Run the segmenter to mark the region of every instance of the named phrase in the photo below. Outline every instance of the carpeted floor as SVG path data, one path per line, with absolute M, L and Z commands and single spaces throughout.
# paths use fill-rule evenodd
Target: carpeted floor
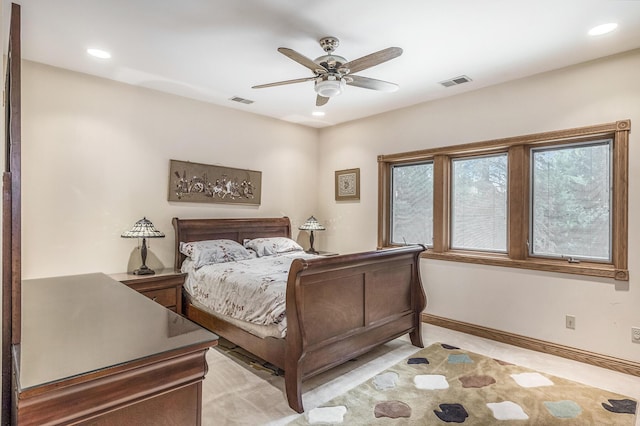
M 451 345 L 436 343 L 412 355 L 362 384 L 298 418 L 290 425 L 331 424 L 358 425 L 394 424 L 407 425 L 442 425 L 448 423 L 471 425 L 490 425 L 498 423 L 506 425 L 602 425 L 631 426 L 635 424 L 637 402 L 625 396 L 546 374 L 464 350 Z
M 253 363 L 245 358 L 241 349 L 229 353 L 230 348 L 221 346 L 217 349 L 210 350 L 207 355 L 209 371 L 203 384 L 203 425 L 271 425 L 276 426 L 285 425 L 293 421 L 302 421 L 305 415 L 299 415 L 288 407 L 284 393 L 284 378 L 275 374 L 270 367 Z M 424 323 L 423 338 L 426 347 L 438 342 L 445 342 L 475 353 L 532 369 L 550 376 L 560 377 L 628 396 L 636 400 L 640 399 L 640 378 L 492 341 L 430 325 Z M 313 378 L 303 383 L 303 402 L 307 413 L 314 409 L 327 403 L 415 354 L 421 349 L 412 346 L 404 336 L 388 343 L 359 358 Z M 387 419 L 389 424 L 401 424 L 402 419 Z M 640 420 L 636 419 L 636 426 L 640 426 Z

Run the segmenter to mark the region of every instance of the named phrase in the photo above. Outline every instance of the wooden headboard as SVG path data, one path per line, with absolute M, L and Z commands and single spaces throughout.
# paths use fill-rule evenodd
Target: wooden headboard
M 171 220 L 175 231 L 175 269 L 179 270 L 186 256 L 179 252 L 180 242 L 189 242 L 219 239 L 228 239 L 236 241 L 242 244 L 245 239 L 252 239 L 262 237 L 291 237 L 291 225 L 288 217 L 276 218 L 253 218 L 231 219 L 180 219 L 176 217 Z

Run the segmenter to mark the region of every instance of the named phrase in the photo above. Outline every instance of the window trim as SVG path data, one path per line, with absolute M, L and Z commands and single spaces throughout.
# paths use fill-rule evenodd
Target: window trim
M 621 120 L 611 123 L 589 126 L 444 147 L 378 156 L 378 249 L 393 247 L 390 243 L 390 218 L 391 200 L 390 195 L 391 165 L 433 160 L 434 175 L 433 247 L 424 252 L 421 256 L 425 258 L 583 275 L 628 281 L 628 177 L 630 120 Z M 611 217 L 612 223 L 612 261 L 608 263 L 585 262 L 571 264 L 565 260 L 529 256 L 526 244 L 529 234 L 530 148 L 593 140 L 601 138 L 613 138 L 613 197 Z M 450 222 L 451 158 L 470 155 L 488 154 L 494 152 L 508 152 L 507 254 L 450 249 Z
M 591 140 L 567 143 L 548 146 L 534 146 L 529 149 L 530 153 L 559 149 L 582 147 L 588 146 L 605 145 L 608 151 L 609 186 L 612 186 L 614 177 L 613 166 L 614 142 L 613 138 L 595 138 Z M 579 260 L 581 262 L 586 262 L 588 261 L 596 263 L 607 264 L 612 264 L 613 230 L 613 213 L 612 209 L 613 201 L 613 191 L 610 191 L 608 204 L 609 206 L 609 224 L 608 228 L 609 236 L 609 258 L 597 260 L 579 256 L 571 256 L 570 258 Z M 552 258 L 563 260 L 562 256 L 557 255 L 555 256 L 551 255 L 535 254 L 533 244 L 527 246 L 529 258 Z M 534 240 L 534 205 L 530 205 L 529 214 L 529 242 Z M 534 163 L 534 159 L 531 155 L 529 165 L 529 175 L 531 179 L 534 175 L 533 167 Z M 530 178 L 529 194 L 529 199 L 534 201 L 533 183 Z

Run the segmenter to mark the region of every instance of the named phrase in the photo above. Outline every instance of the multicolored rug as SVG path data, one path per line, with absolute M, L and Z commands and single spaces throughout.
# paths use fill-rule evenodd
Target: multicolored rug
M 461 423 L 467 425 L 586 425 L 635 425 L 637 402 L 627 397 L 483 356 L 444 344 L 434 344 L 318 408 L 312 409 L 289 424 L 294 425 L 324 424 L 369 425 L 381 424 L 406 425 L 410 424 L 435 425 L 450 423 Z

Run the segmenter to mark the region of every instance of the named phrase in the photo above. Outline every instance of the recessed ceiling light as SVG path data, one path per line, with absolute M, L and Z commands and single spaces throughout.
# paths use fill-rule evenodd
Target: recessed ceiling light
M 325 112 L 321 111 L 313 111 L 312 114 L 313 116 L 320 117 L 325 116 Z
M 107 59 L 111 58 L 111 54 L 109 52 L 99 49 L 91 48 L 87 48 L 87 53 L 95 57 L 102 59 Z
M 588 34 L 592 36 L 596 36 L 605 34 L 613 31 L 617 28 L 618 24 L 616 23 L 607 23 L 605 24 L 599 25 L 589 30 Z

